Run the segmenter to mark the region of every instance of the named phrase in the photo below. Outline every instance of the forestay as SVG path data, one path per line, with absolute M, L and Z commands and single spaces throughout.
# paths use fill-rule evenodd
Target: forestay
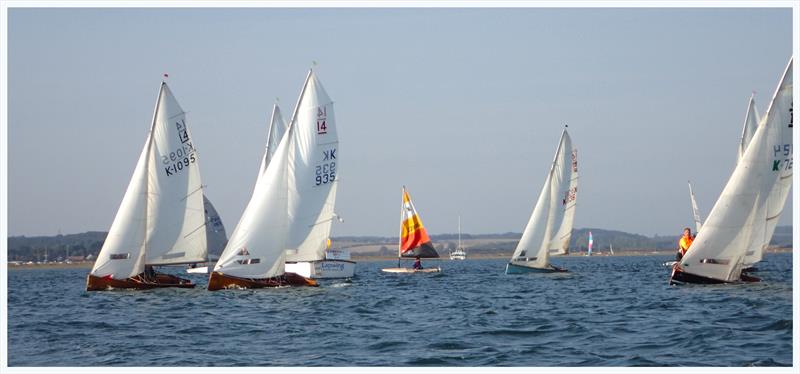
M 713 208 L 691 248 L 682 259 L 680 265 L 684 272 L 723 281 L 735 281 L 739 279 L 747 251 L 763 245 L 767 235 L 768 199 L 782 175 L 791 174 L 792 160 L 792 60 L 790 60 L 773 98 L 764 120 L 756 130 L 740 161 Z

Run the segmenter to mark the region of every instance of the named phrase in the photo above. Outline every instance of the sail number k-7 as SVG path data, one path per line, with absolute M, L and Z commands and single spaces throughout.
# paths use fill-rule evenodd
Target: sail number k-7
M 778 159 L 773 160 L 772 171 L 787 170 L 791 170 L 793 161 L 792 152 L 792 144 L 784 144 L 783 146 L 779 145 L 775 145 L 773 148 L 774 153 L 774 157 Z M 786 158 L 780 159 L 783 157 L 788 157 Z

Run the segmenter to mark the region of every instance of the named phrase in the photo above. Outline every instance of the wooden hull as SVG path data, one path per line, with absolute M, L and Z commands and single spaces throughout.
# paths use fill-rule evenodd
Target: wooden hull
M 537 268 L 525 266 L 517 265 L 512 263 L 508 263 L 505 272 L 507 274 L 516 274 L 539 273 L 548 273 L 563 272 L 567 272 L 567 270 L 555 267 L 551 265 L 547 268 Z
M 249 289 L 275 287 L 290 286 L 305 286 L 318 287 L 317 282 L 294 273 L 285 273 L 281 276 L 261 279 L 243 278 L 228 275 L 215 271 L 211 273 L 209 280 L 208 290 L 212 291 L 224 289 Z
M 750 282 L 760 282 L 760 278 L 759 278 L 742 273 L 738 281 L 727 281 L 693 274 L 682 271 L 679 266 L 675 266 L 671 275 L 669 285 L 678 285 L 690 283 L 695 284 L 720 284 L 727 283 Z
M 425 268 L 421 269 L 405 268 L 382 268 L 381 271 L 389 273 L 410 273 L 408 274 L 415 273 L 434 273 L 441 272 L 441 268 Z
M 99 277 L 89 274 L 87 277 L 87 291 L 100 291 L 118 289 L 135 289 L 139 290 L 170 287 L 179 288 L 192 288 L 196 286 L 190 280 L 167 274 L 157 273 L 155 279 L 148 280 L 141 274 L 125 279 L 114 279 L 109 276 L 105 277 Z

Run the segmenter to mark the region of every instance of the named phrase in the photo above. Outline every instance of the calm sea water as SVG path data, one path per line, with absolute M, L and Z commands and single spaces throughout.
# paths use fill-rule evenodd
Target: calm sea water
M 8 354 L 10 366 L 272 366 L 632 366 L 636 365 L 737 366 L 792 366 L 792 275 L 791 254 L 769 254 L 760 266 L 761 284 L 706 286 L 667 286 L 669 270 L 661 265 L 667 256 L 555 258 L 554 263 L 569 268 L 568 274 L 504 276 L 504 260 L 440 261 L 444 273 L 411 275 L 383 274 L 380 267 L 395 266 L 396 262 L 362 262 L 357 265 L 357 277 L 350 282 L 331 281 L 318 288 L 293 288 L 206 292 L 206 277 L 190 275 L 199 285 L 195 290 L 167 289 L 144 291 L 84 292 L 86 269 L 36 270 L 8 270 Z

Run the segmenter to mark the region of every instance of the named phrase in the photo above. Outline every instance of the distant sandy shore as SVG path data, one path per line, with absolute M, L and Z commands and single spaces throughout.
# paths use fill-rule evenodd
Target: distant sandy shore
M 76 262 L 68 264 L 64 263 L 32 264 L 8 264 L 8 270 L 17 269 L 21 270 L 26 269 L 61 269 L 80 268 L 89 269 L 93 266 L 94 262 L 85 261 L 83 262 Z M 604 252 L 592 257 L 609 257 L 613 256 L 617 257 L 634 256 L 660 256 L 671 255 L 675 252 L 672 250 L 628 250 L 620 251 L 613 255 Z M 391 256 L 384 256 L 356 254 L 352 254 L 352 260 L 366 262 L 389 261 L 397 260 L 397 257 Z M 511 254 L 471 254 L 467 259 L 507 259 Z M 792 253 L 792 248 L 773 248 L 766 251 L 768 253 Z M 572 253 L 565 257 L 585 257 L 584 254 Z M 446 256 L 440 260 L 450 260 Z

